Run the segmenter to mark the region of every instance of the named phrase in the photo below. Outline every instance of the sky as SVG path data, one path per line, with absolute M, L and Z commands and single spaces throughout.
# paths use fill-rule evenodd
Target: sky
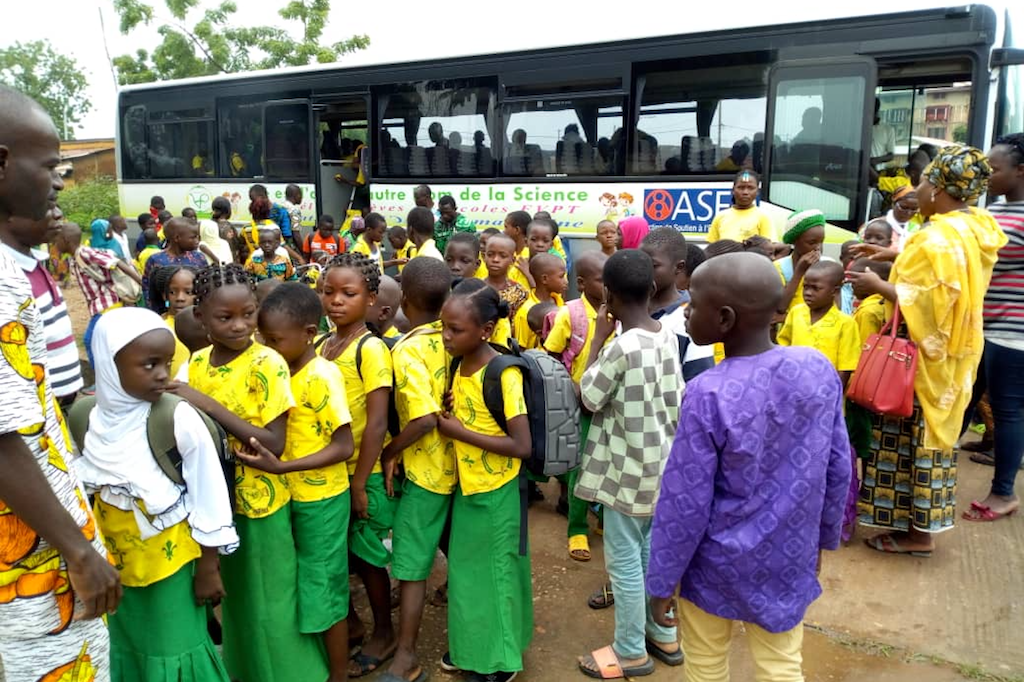
M 954 5 L 948 0 L 859 0 L 855 6 L 836 3 L 804 3 L 800 12 L 784 9 L 784 3 L 755 0 L 731 0 L 725 12 L 687 12 L 685 3 L 670 3 L 663 0 L 630 0 L 627 13 L 619 5 L 606 2 L 587 4 L 565 0 L 516 0 L 513 12 L 501 16 L 486 11 L 490 4 L 476 0 L 435 0 L 429 3 L 394 0 L 379 4 L 336 0 L 324 36 L 325 42 L 343 39 L 354 34 L 369 34 L 370 48 L 342 58 L 341 64 L 371 64 L 489 53 L 720 29 L 832 18 L 839 7 L 845 15 L 882 13 Z M 161 0 L 150 0 L 159 13 L 150 25 L 140 27 L 127 36 L 120 34 L 112 0 L 46 0 L 46 20 L 31 12 L 5 12 L 0 48 L 15 43 L 47 38 L 60 51 L 73 57 L 89 79 L 88 98 L 94 107 L 82 120 L 76 134 L 79 139 L 114 137 L 117 91 L 104 43 L 112 58 L 159 42 L 158 27 L 170 19 Z M 276 12 L 287 0 L 235 0 L 240 8 L 234 19 L 243 26 L 282 23 Z M 1010 12 L 1019 45 L 1024 34 L 1024 2 Z M 381 6 L 384 16 L 370 10 Z M 201 0 L 204 7 L 215 0 Z

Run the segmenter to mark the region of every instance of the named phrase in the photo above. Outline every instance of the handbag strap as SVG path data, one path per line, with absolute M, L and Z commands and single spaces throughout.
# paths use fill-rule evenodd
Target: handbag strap
M 900 323 L 900 309 L 898 299 L 894 304 L 894 310 L 893 315 L 885 324 L 879 333 L 882 336 L 888 335 L 895 339 L 897 336 Z

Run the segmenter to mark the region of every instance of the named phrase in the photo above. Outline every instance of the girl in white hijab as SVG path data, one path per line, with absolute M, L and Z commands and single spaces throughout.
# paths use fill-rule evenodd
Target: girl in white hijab
M 210 264 L 228 264 L 235 261 L 228 241 L 221 237 L 219 223 L 215 220 L 201 220 L 200 224 L 200 248 Z M 219 262 L 215 263 L 211 255 Z
M 126 307 L 111 311 L 98 322 L 93 339 L 96 367 L 96 404 L 90 413 L 81 457 L 72 464 L 89 492 L 96 493 L 97 518 L 105 543 L 125 586 L 122 604 L 109 620 L 111 643 L 112 681 L 171 679 L 187 682 L 228 682 L 226 671 L 207 632 L 205 602 L 218 600 L 225 593 L 219 576 L 218 553 L 231 553 L 238 545 L 228 491 L 214 442 L 197 411 L 183 400 L 174 407 L 174 438 L 181 457 L 183 485 L 175 484 L 156 463 L 147 435 L 148 418 L 154 402 L 175 399 L 164 392 L 169 380 L 169 365 L 174 352 L 174 336 L 160 316 L 144 308 Z

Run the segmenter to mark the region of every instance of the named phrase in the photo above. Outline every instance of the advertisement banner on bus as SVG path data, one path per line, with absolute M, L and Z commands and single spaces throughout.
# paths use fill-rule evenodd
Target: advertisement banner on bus
M 568 236 L 594 236 L 598 222 L 605 220 L 619 221 L 634 214 L 644 217 L 652 228 L 671 227 L 698 241 L 706 235 L 715 215 L 731 206 L 731 182 L 550 183 L 430 184 L 435 204 L 445 194 L 454 197 L 458 211 L 482 229 L 493 227 L 501 229 L 508 212 L 523 210 L 531 214 L 546 210 L 558 224 L 560 232 Z M 129 184 L 120 186 L 122 211 L 129 217 L 148 211 L 150 198 L 156 194 L 163 197 L 168 208 L 177 213 L 186 206 L 194 208 L 200 217 L 209 217 L 213 197 L 227 197 L 232 204 L 232 222 L 249 221 L 248 183 L 211 183 L 206 184 Z M 404 225 L 408 213 L 414 206 L 412 184 L 373 183 L 371 187 L 371 209 L 382 214 L 390 225 Z M 313 228 L 316 218 L 316 194 L 314 185 L 300 185 L 303 191 L 303 227 Z M 760 207 L 768 213 L 780 237 L 790 210 L 762 203 Z M 285 184 L 266 184 L 269 195 L 274 202 L 284 202 Z M 827 240 L 837 244 L 850 238 L 849 232 L 830 227 Z M 345 207 L 324 206 L 323 211 L 338 217 L 345 216 Z

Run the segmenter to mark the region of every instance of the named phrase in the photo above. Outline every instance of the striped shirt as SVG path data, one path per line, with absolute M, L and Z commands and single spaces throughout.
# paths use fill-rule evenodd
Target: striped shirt
M 115 253 L 105 249 L 96 249 L 89 247 L 81 246 L 76 253 L 76 257 L 71 260 L 71 267 L 77 282 L 88 304 L 90 317 L 96 315 L 121 302 L 114 287 L 113 278 L 110 272 L 120 262 Z M 105 273 L 105 280 L 100 282 L 90 276 L 79 267 L 78 261 L 79 257 L 87 266 L 91 266 Z
M 42 320 L 47 353 L 46 366 L 50 376 L 50 385 L 57 399 L 76 394 L 84 385 L 79 360 L 78 349 L 75 343 L 71 321 L 66 305 L 59 288 L 43 265 L 33 256 L 20 253 L 5 244 L 0 244 L 3 249 L 21 268 L 29 282 Z
M 1024 349 L 1024 202 L 1000 202 L 987 207 L 1007 235 L 1009 241 L 999 252 L 998 261 L 994 268 L 991 282 L 984 301 L 984 332 L 987 339 L 1007 345 L 1020 346 Z

